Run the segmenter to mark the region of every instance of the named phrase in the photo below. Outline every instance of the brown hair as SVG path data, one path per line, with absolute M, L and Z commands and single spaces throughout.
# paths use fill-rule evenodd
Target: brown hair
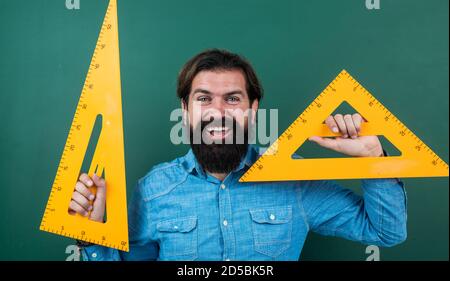
M 241 70 L 245 76 L 246 82 L 246 88 L 249 98 L 251 104 L 255 99 L 259 101 L 263 95 L 263 89 L 252 66 L 250 64 L 246 59 L 238 55 L 225 50 L 217 49 L 208 49 L 198 54 L 192 58 L 184 65 L 179 74 L 177 84 L 177 95 L 186 105 L 188 102 L 189 96 L 191 89 L 192 81 L 199 72 L 204 71 L 227 70 Z

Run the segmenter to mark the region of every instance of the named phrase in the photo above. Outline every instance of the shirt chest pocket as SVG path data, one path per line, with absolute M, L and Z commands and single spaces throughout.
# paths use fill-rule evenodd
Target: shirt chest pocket
M 279 255 L 291 246 L 292 222 L 292 206 L 283 206 L 281 207 L 271 207 L 265 208 L 249 209 L 252 221 L 252 232 L 254 240 L 254 249 L 258 252 L 273 257 L 275 257 Z
M 190 216 L 181 218 L 166 220 L 157 223 L 157 227 L 160 237 L 160 258 L 168 260 L 194 260 L 197 256 L 197 216 Z

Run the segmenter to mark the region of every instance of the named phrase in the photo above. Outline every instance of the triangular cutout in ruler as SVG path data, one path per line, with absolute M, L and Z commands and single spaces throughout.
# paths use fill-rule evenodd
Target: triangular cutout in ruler
M 449 166 L 440 158 L 352 77 L 344 69 L 327 87 L 265 152 L 240 179 L 241 182 L 334 179 L 358 179 L 381 178 L 410 177 L 445 177 L 449 175 Z M 325 136 L 329 137 L 339 135 L 330 131 L 323 122 L 344 100 L 360 113 L 368 122 L 363 124 L 360 135 L 383 135 L 400 150 L 401 156 L 377 157 L 322 158 L 318 159 L 295 159 L 291 157 L 302 144 L 311 136 Z
M 123 134 L 120 70 L 117 13 L 117 0 L 110 0 L 87 75 L 55 178 L 40 227 L 41 230 L 121 250 L 128 251 L 128 235 L 125 168 Z M 96 118 L 100 113 L 102 117 L 102 129 L 100 133 L 88 174 L 92 176 L 95 171 L 100 176 L 104 170 L 107 187 L 106 194 L 107 221 L 103 223 L 95 222 L 79 215 L 72 216 L 68 212 L 68 208 L 79 174 Z

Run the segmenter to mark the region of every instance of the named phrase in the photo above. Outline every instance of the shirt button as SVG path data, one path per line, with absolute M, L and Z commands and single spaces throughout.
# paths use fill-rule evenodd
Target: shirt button
M 223 223 L 224 226 L 227 226 L 228 225 L 228 221 L 226 220 L 224 220 Z
M 225 184 L 222 184 L 220 185 L 221 189 L 225 189 L 226 188 Z
M 274 220 L 275 219 L 275 215 L 274 214 L 270 214 L 269 218 L 271 219 L 269 220 Z
M 174 226 L 174 229 L 178 229 L 178 226 Z
M 230 259 L 228 258 L 226 259 L 224 260 L 226 261 L 230 261 Z
M 95 258 L 97 257 L 97 253 L 93 252 L 95 253 L 92 253 L 92 257 Z

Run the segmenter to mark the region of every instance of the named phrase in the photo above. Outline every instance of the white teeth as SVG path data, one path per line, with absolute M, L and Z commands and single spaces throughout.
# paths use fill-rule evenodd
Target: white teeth
M 218 132 L 222 132 L 228 130 L 228 128 L 226 127 L 209 127 L 207 128 L 208 132 L 213 132 L 211 131 Z

